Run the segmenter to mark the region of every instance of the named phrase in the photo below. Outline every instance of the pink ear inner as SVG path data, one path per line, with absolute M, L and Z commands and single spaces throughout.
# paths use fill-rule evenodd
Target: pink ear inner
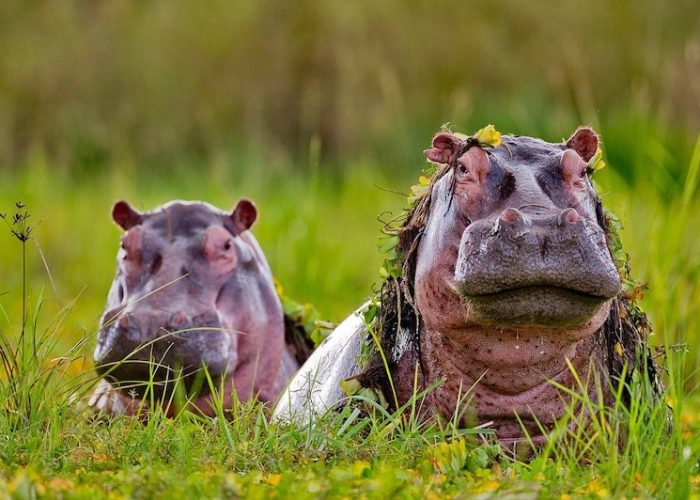
M 597 134 L 590 127 L 581 127 L 575 131 L 573 135 L 566 141 L 566 147 L 574 150 L 587 162 L 594 156 L 598 148 L 599 142 Z
M 454 135 L 447 133 L 438 133 L 433 139 L 432 144 L 432 148 L 424 150 L 425 157 L 431 162 L 439 164 L 449 164 L 453 161 L 462 141 Z
M 114 206 L 112 210 L 112 216 L 114 221 L 125 230 L 128 230 L 132 227 L 139 224 L 143 221 L 143 216 L 135 210 L 125 201 L 118 201 Z
M 253 202 L 247 199 L 239 200 L 230 217 L 237 232 L 241 232 L 250 228 L 257 218 L 257 210 Z

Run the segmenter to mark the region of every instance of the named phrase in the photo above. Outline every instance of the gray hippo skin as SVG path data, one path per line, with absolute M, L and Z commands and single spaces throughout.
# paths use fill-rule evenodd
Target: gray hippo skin
M 173 380 L 180 375 L 186 391 L 200 385 L 192 405 L 202 414 L 214 415 L 209 385 L 198 372 L 205 367 L 217 387 L 223 387 L 224 408 L 230 408 L 233 390 L 239 400 L 257 399 L 267 404 L 274 401 L 299 366 L 286 347 L 283 314 L 270 269 L 261 249 L 249 229 L 257 217 L 256 207 L 249 200 L 240 200 L 232 212 L 225 213 L 208 204 L 196 202 L 171 202 L 151 212 L 139 213 L 122 200 L 113 207 L 113 219 L 125 232 L 121 239 L 117 273 L 109 293 L 94 355 L 96 371 L 103 377 L 89 403 L 92 408 L 110 414 L 135 414 L 139 411 L 149 378 L 153 377 L 153 396 L 172 415 Z
M 549 382 L 553 381 L 575 390 L 577 386 L 567 361 L 585 378 L 587 372 L 604 373 L 607 360 L 598 340 L 622 283 L 608 247 L 600 201 L 589 179 L 587 164 L 598 149 L 598 138 L 590 128 L 580 128 L 564 143 L 552 144 L 530 137 L 504 136 L 502 144 L 494 148 L 482 147 L 450 133 L 438 133 L 424 155 L 443 172 L 431 185 L 427 210 L 417 237 L 403 243 L 403 252 L 416 243 L 412 264 L 404 267 L 403 289 L 408 289 L 417 311 L 416 331 L 395 332 L 387 356 L 399 406 L 404 404 L 419 390 L 443 382 L 422 401 L 423 418 L 439 416 L 449 419 L 458 412 L 462 425 L 488 424 L 506 446 L 523 441 L 523 431 L 515 413 L 536 443 L 544 441 L 536 420 L 547 430 L 561 417 L 570 398 Z M 300 370 L 281 399 L 274 415 L 281 419 L 307 421 L 313 412 L 322 413 L 343 397 L 337 388 L 341 379 L 368 369 L 357 365 L 357 355 L 367 331 L 357 313 L 340 326 Z M 380 382 L 388 402 L 394 398 Z M 587 390 L 595 401 L 594 386 Z M 335 351 L 337 362 L 329 361 Z

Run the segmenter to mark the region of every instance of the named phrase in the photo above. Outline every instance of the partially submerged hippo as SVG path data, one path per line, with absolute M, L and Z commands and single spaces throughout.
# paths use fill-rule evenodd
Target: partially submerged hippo
M 548 430 L 564 412 L 570 398 L 551 382 L 577 391 L 577 385 L 568 363 L 585 380 L 590 371 L 602 381 L 605 399 L 609 401 L 608 382 L 619 376 L 626 361 L 632 370 L 644 365 L 656 389 L 660 388 L 644 341 L 648 332 L 644 315 L 623 293 L 620 274 L 611 255 L 609 222 L 590 180 L 590 161 L 598 149 L 598 137 L 590 128 L 580 128 L 564 143 L 553 144 L 529 137 L 505 136 L 490 148 L 472 137 L 443 132 L 436 135 L 425 155 L 436 167 L 430 183 L 398 229 L 398 274 L 384 280 L 378 302 L 376 319 L 361 311 L 348 318 L 311 357 L 295 377 L 276 408 L 277 418 L 309 420 L 312 414 L 326 410 L 344 397 L 340 381 L 378 388 L 391 407 L 403 406 L 417 393 L 436 385 L 417 405 L 425 419 L 435 415 L 450 419 L 456 414 L 462 425 L 486 424 L 506 446 L 522 441 L 524 428 L 537 444 L 545 441 L 539 425 Z M 364 363 L 369 326 L 381 340 L 383 353 Z M 597 399 L 594 383 L 586 389 L 593 400 Z
M 230 408 L 234 389 L 239 400 L 255 398 L 267 404 L 275 400 L 304 357 L 302 352 L 291 353 L 285 342 L 285 321 L 270 269 L 263 253 L 249 229 L 258 216 L 253 202 L 239 200 L 233 212 L 225 213 L 208 204 L 196 202 L 171 202 L 151 212 L 139 213 L 122 200 L 113 207 L 113 220 L 125 230 L 118 256 L 118 271 L 110 290 L 94 355 L 96 370 L 104 377 L 90 401 L 92 408 L 110 413 L 137 414 L 145 392 L 150 390 L 145 399 L 156 398 L 171 415 L 174 381 L 181 381 L 186 393 L 192 393 L 194 407 L 206 415 L 214 415 L 209 383 L 202 374 L 205 367 L 216 388 L 223 387 L 224 408 Z

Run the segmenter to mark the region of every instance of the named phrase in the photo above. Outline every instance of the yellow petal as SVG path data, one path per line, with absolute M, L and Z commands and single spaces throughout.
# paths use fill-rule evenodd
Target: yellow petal
M 476 132 L 472 137 L 481 145 L 484 146 L 496 147 L 502 143 L 500 131 L 499 133 L 492 124 L 490 124 Z

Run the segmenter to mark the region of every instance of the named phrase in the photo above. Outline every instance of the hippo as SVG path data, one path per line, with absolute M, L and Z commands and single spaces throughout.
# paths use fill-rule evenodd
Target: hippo
M 525 443 L 544 444 L 547 432 L 562 417 L 572 397 L 560 388 L 579 391 L 575 373 L 585 381 L 591 375 L 600 382 L 605 405 L 612 402 L 610 383 L 637 369 L 648 374 L 656 391 L 660 391 L 656 370 L 645 342 L 650 330 L 644 316 L 621 283 L 627 267 L 619 262 L 612 225 L 591 182 L 591 161 L 600 149 L 598 135 L 585 126 L 561 143 L 550 143 L 532 137 L 498 135 L 491 143 L 448 131 L 438 133 L 424 154 L 433 166 L 429 184 L 406 211 L 397 229 L 396 262 L 387 262 L 380 294 L 342 323 L 301 368 L 276 406 L 276 419 L 307 421 L 343 401 L 359 388 L 374 388 L 389 408 L 409 407 L 423 419 L 455 419 L 461 425 L 481 425 L 492 429 L 500 443 L 511 450 Z M 591 383 L 584 389 L 593 401 L 599 400 L 595 384 Z M 368 345 L 378 351 L 367 359 Z
M 125 231 L 121 239 L 116 276 L 110 288 L 94 354 L 95 367 L 101 379 L 89 402 L 92 409 L 109 414 L 138 415 L 146 401 L 157 400 L 169 416 L 175 409 L 172 403 L 177 380 L 191 400 L 191 407 L 204 415 L 214 416 L 216 409 L 212 402 L 211 386 L 222 389 L 223 406 L 230 409 L 234 390 L 239 401 L 255 398 L 268 406 L 276 399 L 307 353 L 287 346 L 284 314 L 269 265 L 250 228 L 257 218 L 257 209 L 251 201 L 242 198 L 231 212 L 224 212 L 206 203 L 173 201 L 150 212 L 140 213 L 123 200 L 115 204 L 112 213 L 113 220 Z

